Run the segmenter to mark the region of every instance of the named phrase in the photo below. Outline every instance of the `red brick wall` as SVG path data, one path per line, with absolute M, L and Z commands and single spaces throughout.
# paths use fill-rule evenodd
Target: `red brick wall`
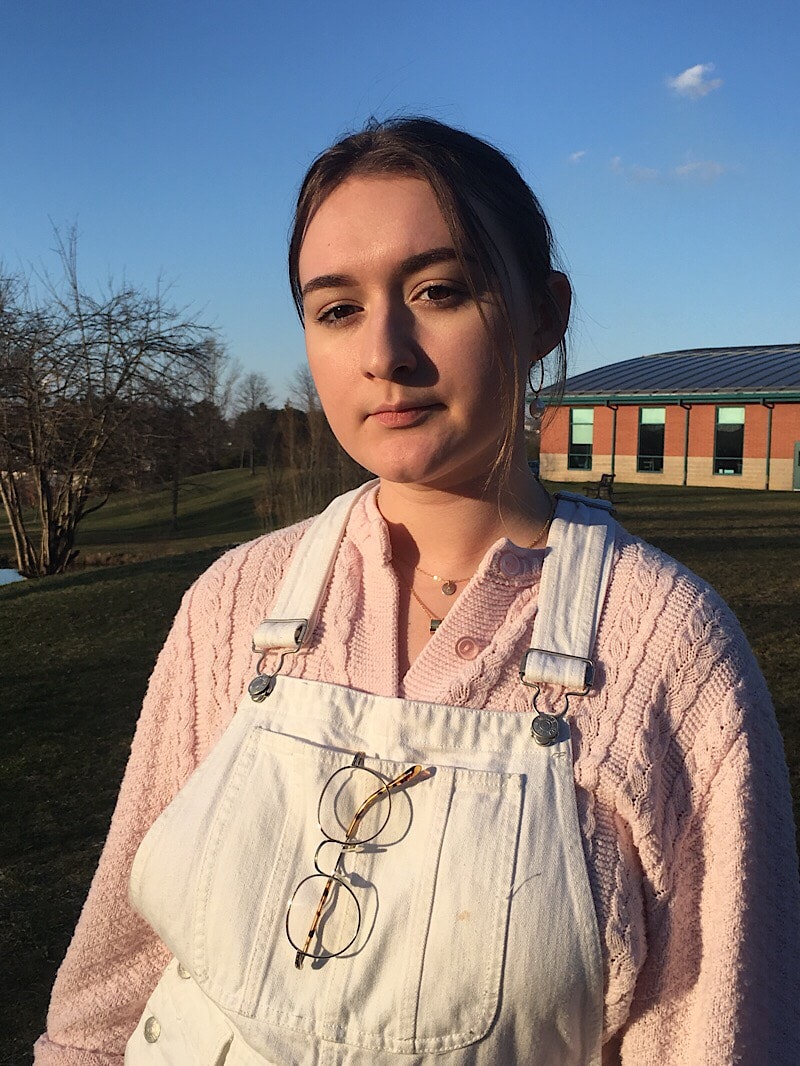
M 553 454 L 567 453 L 569 441 L 569 408 L 561 407 L 555 410 L 548 409 L 543 420 L 541 431 L 541 452 Z
M 693 404 L 690 413 L 689 454 L 694 457 L 712 457 L 714 448 L 715 416 L 715 405 Z
M 617 414 L 616 455 L 631 455 L 636 456 L 638 449 L 638 407 L 619 406 Z
M 766 479 L 765 455 L 768 411 L 761 403 L 745 404 L 744 465 L 742 475 L 735 477 L 714 474 L 712 465 L 717 404 L 696 404 L 691 407 L 690 416 L 688 484 L 724 485 L 730 487 L 762 487 Z M 665 467 L 662 474 L 641 473 L 636 470 L 639 418 L 639 406 L 619 406 L 617 413 L 616 446 L 616 471 L 620 480 L 655 482 L 661 479 L 665 485 L 682 482 L 686 411 L 677 405 L 664 405 L 666 409 L 665 434 Z M 775 404 L 773 411 L 770 488 L 791 489 L 792 465 L 795 441 L 800 441 L 800 404 Z M 550 413 L 543 427 L 541 448 L 543 468 L 553 479 L 586 480 L 586 472 L 570 471 L 566 467 L 569 442 L 569 407 L 564 407 Z M 594 406 L 593 473 L 611 469 L 613 411 L 605 405 Z
M 772 444 L 771 453 L 773 458 L 781 458 L 793 460 L 794 454 L 794 443 L 800 441 L 800 404 L 776 404 L 773 411 Z
M 744 454 L 744 458 L 764 458 L 766 454 L 766 447 L 768 412 L 762 404 L 745 404 Z
M 613 414 L 612 410 L 606 406 L 596 406 L 594 410 L 593 455 L 610 454 L 612 449 L 612 436 Z
M 676 456 L 683 457 L 685 440 L 685 426 L 686 410 L 678 406 L 666 406 L 665 438 L 664 449 L 665 456 Z

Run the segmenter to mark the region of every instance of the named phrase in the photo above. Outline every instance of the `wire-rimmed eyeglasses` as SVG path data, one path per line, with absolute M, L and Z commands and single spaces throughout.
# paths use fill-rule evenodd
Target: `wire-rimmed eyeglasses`
M 351 947 L 359 933 L 361 922 L 361 907 L 352 889 L 343 878 L 342 862 L 345 854 L 375 839 L 388 823 L 391 811 L 391 793 L 405 786 L 424 772 L 420 765 L 412 765 L 392 780 L 388 780 L 377 771 L 362 765 L 366 753 L 358 752 L 350 764 L 334 771 L 322 789 L 318 806 L 318 823 L 324 838 L 315 851 L 314 860 L 315 873 L 300 881 L 289 900 L 286 915 L 286 931 L 289 941 L 296 951 L 295 966 L 301 970 L 305 958 L 324 959 L 341 955 Z M 331 844 L 341 846 L 335 862 L 328 873 L 320 865 L 321 853 Z

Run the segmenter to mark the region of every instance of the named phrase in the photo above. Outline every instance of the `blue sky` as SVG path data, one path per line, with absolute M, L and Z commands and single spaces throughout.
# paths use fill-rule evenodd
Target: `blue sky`
M 793 0 L 686 2 L 476 2 L 395 5 L 382 2 L 244 2 L 30 0 L 4 6 L 0 31 L 0 259 L 11 269 L 53 264 L 51 223 L 78 226 L 80 270 L 89 286 L 122 275 L 149 287 L 162 277 L 172 284 L 172 298 L 217 326 L 232 356 L 267 375 L 280 398 L 304 352 L 285 277 L 286 238 L 294 193 L 311 158 L 335 138 L 368 118 L 403 111 L 424 112 L 486 137 L 510 153 L 545 204 L 577 292 L 572 371 L 639 355 L 687 347 L 800 341 L 800 66 L 797 62 L 800 16 Z

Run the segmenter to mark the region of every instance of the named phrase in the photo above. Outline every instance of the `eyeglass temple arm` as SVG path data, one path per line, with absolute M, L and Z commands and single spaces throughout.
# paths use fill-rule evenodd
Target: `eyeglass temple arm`
M 308 934 L 302 950 L 297 952 L 295 960 L 295 965 L 297 969 L 302 969 L 303 965 L 304 957 L 308 954 L 308 950 L 314 937 L 326 903 L 336 877 L 332 875 L 327 879 L 323 889 L 320 900 L 314 914 Z
M 418 765 L 411 766 L 399 776 L 383 785 L 365 799 L 355 813 L 346 834 L 346 843 L 355 834 L 362 820 L 371 807 L 382 795 L 401 788 L 412 780 L 422 772 L 422 767 Z

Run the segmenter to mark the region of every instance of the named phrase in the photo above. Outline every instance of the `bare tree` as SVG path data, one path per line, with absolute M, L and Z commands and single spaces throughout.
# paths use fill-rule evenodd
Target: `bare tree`
M 241 452 L 241 464 L 243 468 L 245 451 L 249 453 L 249 464 L 251 475 L 255 475 L 255 461 L 256 441 L 265 410 L 275 404 L 274 394 L 267 379 L 263 374 L 253 371 L 242 376 L 235 389 L 235 408 L 237 413 L 236 422 L 240 438 Z
M 367 472 L 352 460 L 338 444 L 327 422 L 310 371 L 304 366 L 296 371 L 290 385 L 288 402 L 279 413 L 278 422 L 282 461 L 267 465 L 263 494 L 256 500 L 256 509 L 266 528 L 287 524 L 321 510 L 334 496 L 365 481 Z
M 200 379 L 194 400 L 194 417 L 196 425 L 196 443 L 202 455 L 204 467 L 208 469 L 216 468 L 219 464 L 223 447 L 223 436 L 226 420 L 231 412 L 233 394 L 240 372 L 237 364 L 230 359 L 226 350 L 218 338 L 212 335 L 204 341 L 205 356 L 200 373 Z
M 122 432 L 132 413 L 149 404 L 167 404 L 200 380 L 209 360 L 211 331 L 169 304 L 160 288 L 152 293 L 127 284 L 110 284 L 98 297 L 85 292 L 78 279 L 75 232 L 58 241 L 60 276 L 55 282 L 48 278 L 44 297 L 34 301 L 25 276 L 0 278 L 0 494 L 10 526 L 19 570 L 28 577 L 63 572 L 74 558 L 76 529 L 83 517 L 103 504 L 95 474 L 102 453 Z
M 288 395 L 289 400 L 292 406 L 299 410 L 309 413 L 322 411 L 320 400 L 313 377 L 307 364 L 302 364 L 295 372 L 291 380 Z

